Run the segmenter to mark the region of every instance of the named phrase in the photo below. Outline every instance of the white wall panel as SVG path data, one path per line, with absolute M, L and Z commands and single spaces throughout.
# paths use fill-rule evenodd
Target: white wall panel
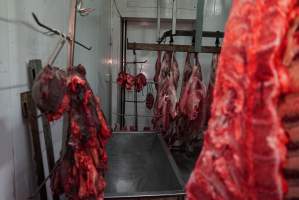
M 1 37 L 0 38 L 0 51 L 3 52 L 0 56 L 0 77 L 3 76 L 3 73 L 7 72 L 8 68 L 8 64 L 9 58 L 8 60 L 9 55 L 8 46 L 9 38 L 8 29 L 8 25 L 7 23 L 0 20 L 0 27 L 1 25 L 0 33 Z M 4 2 L 0 2 L 0 19 L 6 19 L 8 16 L 8 9 L 7 1 L 2 1 Z
M 148 0 L 144 1 L 136 0 L 115 0 L 118 7 L 123 17 L 134 18 L 156 18 L 157 14 L 157 0 Z M 178 18 L 183 19 L 195 19 L 196 14 L 195 12 L 196 8 L 197 0 L 178 0 Z M 172 0 L 161 0 L 161 18 L 171 18 L 172 16 Z
M 116 3 L 123 17 L 132 18 L 157 18 L 157 0 L 115 0 Z M 195 20 L 196 18 L 197 0 L 177 0 L 177 18 L 180 19 Z M 205 7 L 207 8 L 205 14 L 213 14 L 212 9 L 219 13 L 220 12 L 231 5 L 231 0 L 205 0 Z M 172 0 L 160 0 L 161 4 L 161 18 L 170 19 L 172 18 Z M 204 0 L 199 0 L 202 1 Z
M 75 51 L 75 63 L 78 64 L 80 63 L 86 66 L 87 72 L 87 76 L 94 91 L 101 99 L 103 109 L 105 114 L 108 115 L 110 102 L 109 97 L 109 86 L 106 82 L 106 75 L 109 74 L 109 68 L 110 66 L 107 61 L 110 59 L 110 30 L 111 32 L 110 23 L 110 0 L 84 0 L 84 7 L 95 8 L 95 11 L 88 16 L 84 17 L 78 17 L 77 22 L 77 39 L 93 47 L 91 51 L 87 51 L 83 48 L 77 47 Z
M 2 164 L 1 163 L 0 170 L 1 183 L 0 186 L 0 199 L 7 200 L 13 200 L 17 199 L 14 197 L 16 197 L 15 193 L 13 179 L 14 181 L 14 167 L 13 160 L 8 160 L 8 161 Z
M 113 5 L 113 1 L 111 1 L 111 49 L 111 63 L 110 67 L 111 81 L 115 82 L 117 76 L 120 68 L 120 50 L 120 46 L 121 40 L 120 42 L 121 23 L 119 14 L 116 9 L 114 3 Z M 112 126 L 116 123 L 118 122 L 118 116 L 117 114 L 119 110 L 118 99 L 118 88 L 114 82 L 111 86 L 111 117 Z

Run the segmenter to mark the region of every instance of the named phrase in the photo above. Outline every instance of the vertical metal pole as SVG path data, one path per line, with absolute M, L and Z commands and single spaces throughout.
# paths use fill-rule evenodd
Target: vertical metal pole
M 124 33 L 123 38 L 124 44 L 123 48 L 124 46 L 123 52 L 124 50 L 123 64 L 124 62 L 124 71 L 127 72 L 127 65 L 126 67 L 127 59 L 127 20 L 124 20 Z M 123 126 L 127 125 L 126 124 L 126 120 L 125 116 L 126 112 L 126 90 L 124 90 L 124 98 L 122 104 L 123 102 Z
M 127 21 L 124 19 L 122 19 L 121 22 L 121 71 L 126 72 L 126 58 L 127 40 L 126 42 L 127 36 Z M 120 102 L 121 108 L 120 125 L 121 129 L 124 128 L 125 124 L 125 116 L 126 96 L 126 92 L 124 88 L 121 88 L 121 97 Z
M 121 19 L 121 31 L 120 36 L 121 34 L 120 43 L 121 41 L 120 48 L 120 54 L 121 52 L 120 61 L 120 71 L 123 72 L 124 70 L 124 39 L 124 19 Z M 124 98 L 125 89 L 122 87 L 120 87 L 120 99 L 119 103 L 120 107 L 120 117 L 119 115 L 120 122 L 119 120 L 120 125 L 120 129 L 122 129 L 124 126 L 124 116 L 123 103 L 125 99 Z
M 68 36 L 70 40 L 68 42 L 68 49 L 67 66 L 68 68 L 73 67 L 74 63 L 74 45 L 76 29 L 76 25 L 77 7 L 77 0 L 72 0 L 71 3 L 70 13 L 69 18 L 69 25 Z
M 134 109 L 135 113 L 135 131 L 138 131 L 138 104 L 137 106 L 138 95 L 135 87 L 134 94 L 134 101 L 135 111 Z M 136 77 L 137 73 L 137 57 L 135 49 L 134 52 L 134 63 L 135 61 L 134 68 L 134 74 Z
M 197 11 L 196 28 L 195 44 L 195 48 L 196 52 L 200 52 L 201 51 L 202 41 L 203 22 L 204 12 L 204 6 L 205 0 L 198 0 L 197 7 Z
M 176 25 L 177 11 L 177 0 L 173 0 L 172 15 L 172 34 L 175 35 L 176 33 Z
M 112 79 L 112 75 L 111 64 L 109 67 L 109 84 L 108 82 L 109 87 L 108 85 L 109 91 L 108 89 L 109 97 L 109 116 L 108 121 L 110 126 L 112 127 L 112 90 L 113 84 Z
M 161 40 L 160 39 L 161 22 L 161 4 L 160 0 L 157 0 L 157 41 Z
M 71 0 L 70 14 L 69 17 L 69 24 L 68 35 L 69 39 L 67 49 L 67 68 L 72 68 L 74 64 L 74 45 L 76 28 L 76 24 L 77 8 L 77 0 Z M 68 129 L 69 129 L 68 125 L 69 117 L 67 113 L 65 113 L 63 117 L 63 125 L 62 144 L 62 152 L 63 154 L 66 150 L 66 148 L 67 144 L 66 144 L 68 136 Z

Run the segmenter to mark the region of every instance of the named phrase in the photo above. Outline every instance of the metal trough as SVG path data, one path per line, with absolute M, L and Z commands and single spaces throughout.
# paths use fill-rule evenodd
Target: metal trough
M 184 185 L 175 162 L 173 159 L 162 138 L 159 134 L 151 132 L 137 132 L 127 133 L 115 132 L 107 145 L 109 161 L 108 165 L 109 169 L 105 175 L 107 186 L 105 192 L 105 199 L 112 199 L 150 197 L 148 198 L 161 197 L 184 197 Z

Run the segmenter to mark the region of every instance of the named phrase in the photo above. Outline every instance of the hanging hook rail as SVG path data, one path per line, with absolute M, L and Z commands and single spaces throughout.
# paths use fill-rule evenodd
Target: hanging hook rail
M 124 64 L 144 64 L 148 62 L 148 60 L 143 60 L 145 61 L 138 61 L 128 62 L 124 62 Z
M 162 36 L 158 42 L 160 44 L 164 41 L 165 41 L 167 37 L 180 36 L 189 36 L 195 38 L 196 31 L 194 30 L 176 30 L 176 34 L 172 34 L 172 30 L 167 30 L 169 31 L 164 32 Z M 209 31 L 203 31 L 202 33 L 202 37 L 210 37 L 214 38 L 218 37 L 219 38 L 223 38 L 224 36 L 224 32 L 216 31 L 217 32 Z
M 70 40 L 70 38 L 64 34 L 59 31 L 48 26 L 40 22 L 36 15 L 34 14 L 36 13 L 32 13 L 32 15 L 36 23 L 41 27 L 46 29 L 50 32 L 56 35 L 60 35 L 68 40 Z M 89 47 L 83 44 L 82 43 L 75 40 L 74 43 L 88 50 L 91 50 L 92 48 L 90 45 Z

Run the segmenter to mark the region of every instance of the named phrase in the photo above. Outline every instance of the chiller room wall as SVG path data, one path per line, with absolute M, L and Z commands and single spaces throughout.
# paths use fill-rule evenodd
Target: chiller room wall
M 20 102 L 20 93 L 28 90 L 28 83 L 26 65 L 30 59 L 41 59 L 45 64 L 56 43 L 57 45 L 58 38 L 43 35 L 40 31 L 45 31 L 36 26 L 30 12 L 35 12 L 39 19 L 45 23 L 64 32 L 67 32 L 69 8 L 71 0 L 0 0 L 0 178 L 0 200 L 24 200 L 36 188 L 34 177 L 31 149 L 28 133 L 22 118 Z M 96 9 L 92 14 L 83 18 L 78 15 L 77 28 L 77 40 L 93 47 L 92 51 L 87 51 L 77 46 L 75 50 L 75 64 L 81 63 L 86 66 L 88 79 L 95 93 L 100 96 L 105 114 L 109 117 L 109 103 L 108 86 L 105 81 L 109 70 L 110 46 L 110 0 L 86 0 L 84 6 Z M 58 156 L 61 146 L 61 136 L 62 130 L 61 121 L 56 121 L 51 126 L 56 160 Z M 65 67 L 66 63 L 66 50 L 64 49 L 55 63 L 56 66 Z M 40 137 L 42 146 L 45 168 L 47 168 L 47 163 L 42 132 L 40 132 Z
M 116 0 L 112 4 L 112 34 L 113 38 L 120 38 L 120 25 L 119 14 L 123 17 L 127 17 L 127 37 L 129 42 L 146 43 L 155 43 L 157 39 L 157 27 L 156 23 L 157 11 L 157 0 L 149 0 L 144 3 L 143 1 L 129 0 Z M 203 31 L 224 31 L 225 23 L 228 17 L 232 1 L 230 0 L 205 0 Z M 195 22 L 197 0 L 177 0 L 178 9 L 177 14 L 177 30 L 193 30 Z M 138 71 L 145 74 L 148 80 L 153 80 L 155 64 L 157 57 L 157 52 L 145 51 L 136 51 L 138 61 L 149 60 L 145 65 L 137 64 Z M 161 0 L 161 15 L 162 19 L 161 26 L 161 36 L 165 30 L 171 30 L 172 0 Z M 138 103 L 138 115 L 141 115 L 138 120 L 138 127 L 141 132 L 146 127 L 152 127 L 151 118 L 147 117 L 154 114 L 145 107 L 145 103 Z M 212 59 L 212 54 L 199 54 L 200 63 L 202 67 L 204 81 L 206 84 L 209 80 L 211 63 Z M 120 58 L 119 51 L 120 45 L 113 43 L 112 48 L 112 57 L 115 62 L 112 69 L 112 78 L 115 83 L 119 70 L 119 63 L 116 61 Z M 119 101 L 112 99 L 112 127 L 119 127 Z M 127 127 L 134 126 L 134 103 L 126 103 L 126 114 L 130 114 L 125 119 Z M 176 57 L 178 61 L 180 70 L 180 84 L 181 84 L 186 53 L 176 53 Z M 174 44 L 191 44 L 191 37 L 174 37 Z M 215 46 L 215 38 L 203 38 L 203 45 L 210 46 Z M 127 62 L 134 61 L 133 50 L 127 50 Z M 145 88 L 143 92 L 138 94 L 138 100 L 142 101 L 146 98 L 147 88 Z M 112 84 L 112 94 L 119 97 L 117 92 L 118 88 L 116 84 Z M 126 92 L 126 98 L 133 101 L 133 92 Z M 134 65 L 127 65 L 127 68 L 130 73 L 134 73 Z M 180 92 L 180 85 L 176 93 L 179 98 Z M 154 93 L 155 91 L 154 86 L 152 86 Z

